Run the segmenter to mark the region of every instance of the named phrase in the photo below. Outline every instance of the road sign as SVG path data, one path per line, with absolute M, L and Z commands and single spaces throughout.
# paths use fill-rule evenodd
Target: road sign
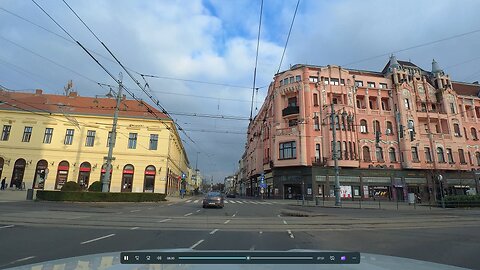
M 261 188 L 261 192 L 260 190 L 261 194 L 265 193 L 264 190 L 264 188 Z
M 261 183 L 260 186 L 262 189 L 265 188 L 267 188 L 267 184 L 265 183 Z

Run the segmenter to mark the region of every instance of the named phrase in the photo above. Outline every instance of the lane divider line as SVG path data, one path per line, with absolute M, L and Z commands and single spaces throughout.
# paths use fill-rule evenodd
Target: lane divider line
M 225 224 L 229 223 L 231 220 L 227 220 L 223 223 Z
M 199 245 L 203 242 L 204 242 L 204 239 L 200 240 L 196 243 L 189 248 L 192 249 L 193 249 Z
M 184 215 L 185 217 L 188 216 L 192 215 L 194 213 L 188 213 Z
M 287 224 L 287 223 L 284 219 L 283 222 L 286 226 Z
M 135 230 L 140 228 L 138 227 L 134 227 L 130 228 L 130 230 Z
M 93 239 L 79 243 L 81 244 L 85 244 L 100 240 L 110 237 L 114 236 L 116 234 L 111 234 L 104 236 Z
M 291 230 L 287 230 L 288 235 L 289 233 L 290 238 L 294 239 L 292 238 L 294 238 L 293 232 L 292 234 Z
M 138 209 L 136 210 L 132 210 L 129 212 L 133 212 L 131 213 L 136 212 L 142 211 Z
M 195 212 L 200 212 L 201 210 L 200 209 Z
M 164 219 L 157 222 L 160 223 L 166 222 L 172 220 L 168 218 L 166 219 Z
M 6 228 L 10 228 L 16 226 L 14 225 L 8 225 L 0 227 L 0 229 Z
M 210 232 L 210 235 L 212 235 L 220 229 L 214 229 L 214 230 Z

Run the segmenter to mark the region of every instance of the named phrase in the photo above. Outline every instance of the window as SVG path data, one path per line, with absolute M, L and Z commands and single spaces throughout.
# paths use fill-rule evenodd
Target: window
M 335 118 L 335 126 L 337 130 L 340 130 L 340 120 L 338 115 L 336 115 Z
M 344 79 L 340 79 L 340 85 L 344 86 L 345 84 L 345 80 Z
M 477 133 L 476 129 L 472 127 L 471 130 L 472 139 L 474 140 L 478 140 Z
M 301 81 L 301 75 L 296 75 L 295 78 L 296 83 L 297 82 Z
M 86 142 L 85 146 L 92 147 L 94 146 L 95 137 L 96 133 L 96 131 L 92 130 L 88 130 L 87 133 Z
M 291 97 L 293 98 L 288 98 L 288 107 L 296 107 L 297 105 L 297 98 L 295 97 Z
M 314 93 L 313 96 L 313 105 L 315 106 L 319 106 L 318 99 L 318 94 Z
M 22 142 L 29 142 L 31 138 L 32 131 L 32 127 L 26 127 L 25 126 L 23 135 L 22 140 Z
M 476 152 L 475 155 L 477 161 L 477 165 L 480 166 L 480 152 Z
M 427 110 L 426 104 L 425 103 L 421 103 L 421 110 L 422 112 L 426 112 Z
M 452 149 L 450 148 L 445 149 L 447 150 L 447 158 L 449 163 L 452 164 L 454 163 L 453 154 Z
M 45 131 L 43 143 L 48 144 L 50 144 L 52 139 L 53 133 L 53 128 L 46 128 Z
M 66 132 L 64 143 L 66 145 L 72 145 L 73 141 L 74 131 L 74 129 L 67 129 Z
M 347 142 L 345 141 L 343 141 L 343 148 L 342 148 L 344 155 L 344 159 L 347 160 L 349 159 L 347 144 Z
M 419 162 L 418 150 L 417 147 L 411 147 L 412 158 L 413 162 Z
M 389 158 L 391 163 L 393 163 L 397 162 L 395 150 L 392 146 L 389 150 Z
M 309 79 L 310 82 L 317 83 L 318 81 L 318 77 L 314 76 L 310 76 Z
M 410 104 L 409 99 L 405 98 L 404 102 L 405 104 L 405 108 L 408 110 L 410 110 Z
M 342 130 L 346 130 L 346 112 L 345 115 L 343 113 L 341 119 L 342 117 Z
M 429 163 L 433 162 L 432 161 L 432 158 L 430 149 L 429 147 L 425 147 L 424 149 L 426 162 Z
M 464 154 L 464 150 L 462 149 L 458 149 L 460 163 L 462 164 L 466 164 L 465 156 Z
M 452 115 L 453 114 L 455 114 L 455 104 L 454 103 L 450 103 L 450 107 Z
M 293 76 L 289 78 L 289 83 L 293 83 L 294 81 L 294 77 Z
M 375 83 L 373 82 L 367 82 L 367 86 L 370 88 L 375 88 Z
M 388 121 L 386 123 L 386 135 L 393 135 L 393 126 L 392 122 Z
M 315 157 L 316 161 L 319 161 L 320 157 L 320 144 L 316 144 Z
M 387 87 L 387 84 L 385 83 L 380 83 L 379 86 L 379 88 L 384 89 L 388 88 Z
M 436 133 L 440 133 L 440 128 L 438 124 L 435 125 Z
M 384 150 L 380 147 L 376 147 L 376 157 L 378 162 L 384 162 L 383 151 Z
M 363 119 L 360 122 L 360 129 L 361 133 L 365 133 L 364 134 L 368 133 L 367 121 Z
M 137 141 L 137 133 L 129 133 L 129 137 L 128 148 L 131 149 L 136 149 Z
M 11 125 L 4 125 L 3 127 L 1 139 L 3 141 L 8 141 L 11 129 Z
M 336 146 L 336 150 L 335 148 L 337 157 L 340 161 L 342 158 L 342 146 L 340 141 L 337 141 Z
M 468 137 L 465 126 L 464 129 L 465 139 L 468 140 Z
M 380 124 L 381 123 L 377 120 L 374 120 L 373 123 L 373 129 L 374 133 L 381 133 Z
M 283 85 L 287 85 L 289 82 L 288 78 L 285 78 L 283 81 Z
M 315 112 L 314 121 L 314 128 L 316 131 L 320 130 L 319 125 L 319 117 Z
M 356 79 L 355 84 L 355 86 L 359 87 L 363 87 L 363 81 L 357 81 Z
M 370 151 L 368 146 L 363 146 L 362 151 L 363 149 L 363 158 L 365 162 L 370 162 L 371 160 Z
M 335 96 L 332 100 L 333 105 L 334 104 L 338 104 L 338 100 Z
M 291 141 L 291 142 L 280 143 L 279 146 L 279 159 L 295 159 L 296 157 L 296 143 L 295 141 Z
M 331 78 L 330 80 L 330 84 L 333 85 L 339 85 L 339 79 L 335 78 Z
M 441 163 L 445 163 L 444 151 L 443 150 L 441 147 L 438 147 L 437 150 L 437 154 L 438 162 Z
M 460 129 L 459 124 L 454 123 L 454 135 L 455 137 L 459 137 L 461 136 L 460 133 Z M 438 131 L 437 132 L 438 134 Z
M 471 154 L 472 153 L 468 152 L 467 153 L 469 160 L 470 164 L 473 165 L 472 156 L 471 158 Z
M 157 150 L 158 146 L 158 134 L 150 134 L 150 137 L 149 150 Z
M 296 126 L 297 126 L 298 120 L 296 119 L 290 119 L 288 123 L 289 125 L 289 127 Z
M 432 110 L 432 112 L 435 112 L 436 110 L 437 109 L 435 104 L 431 104 Z
M 355 160 L 355 154 L 353 150 L 352 143 L 352 142 L 347 143 L 349 144 L 350 159 L 353 160 Z
M 324 83 L 326 86 L 329 82 L 329 79 L 328 78 L 324 78 Z

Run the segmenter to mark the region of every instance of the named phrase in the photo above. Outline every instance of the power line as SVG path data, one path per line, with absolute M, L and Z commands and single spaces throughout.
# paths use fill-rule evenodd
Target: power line
M 445 41 L 476 33 L 480 32 L 480 28 L 475 30 L 471 31 L 451 36 L 433 41 L 420 44 L 394 51 L 393 51 L 379 55 L 374 56 L 366 58 L 356 61 L 341 65 L 346 67 L 349 66 L 359 63 L 367 61 L 381 57 L 384 57 L 393 54 L 406 51 L 409 50 L 427 46 Z
M 254 97 L 256 86 L 256 80 L 257 70 L 258 60 L 259 48 L 261 29 L 262 20 L 263 8 L 263 0 L 261 0 L 260 14 L 259 19 L 259 23 L 257 39 L 256 52 L 255 62 L 253 78 L 252 96 L 251 107 L 250 116 L 249 120 L 251 121 L 252 119 L 253 109 Z
M 196 80 L 186 79 L 163 76 L 155 75 L 144 74 L 136 72 L 139 75 L 143 77 L 147 77 L 160 79 L 173 80 L 179 81 L 190 82 L 196 83 L 213 85 L 229 87 L 236 88 L 250 89 L 250 87 L 244 86 L 236 85 L 221 83 L 211 82 Z
M 290 36 L 294 23 L 298 8 L 300 1 L 301 0 L 298 0 L 296 6 L 292 20 L 289 31 L 287 37 L 283 52 L 281 58 L 279 66 L 277 72 L 278 74 L 280 71 L 281 67 L 284 57 L 287 47 Z

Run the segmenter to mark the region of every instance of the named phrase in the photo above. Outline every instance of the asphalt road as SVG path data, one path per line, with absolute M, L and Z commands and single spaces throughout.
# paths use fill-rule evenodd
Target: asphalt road
M 228 199 L 224 209 L 202 209 L 201 198 L 189 198 L 180 202 L 144 203 L 65 203 L 20 201 L 0 203 L 0 269 L 61 258 L 107 252 L 149 249 L 192 248 L 198 250 L 272 250 L 311 249 L 356 251 L 410 258 L 476 269 L 480 269 L 480 258 L 477 254 L 480 247 L 480 216 L 478 210 L 404 211 L 364 209 L 346 209 L 313 207 L 303 208 L 278 202 L 241 199 Z M 299 212 L 308 213 L 308 217 L 294 217 L 287 214 Z

